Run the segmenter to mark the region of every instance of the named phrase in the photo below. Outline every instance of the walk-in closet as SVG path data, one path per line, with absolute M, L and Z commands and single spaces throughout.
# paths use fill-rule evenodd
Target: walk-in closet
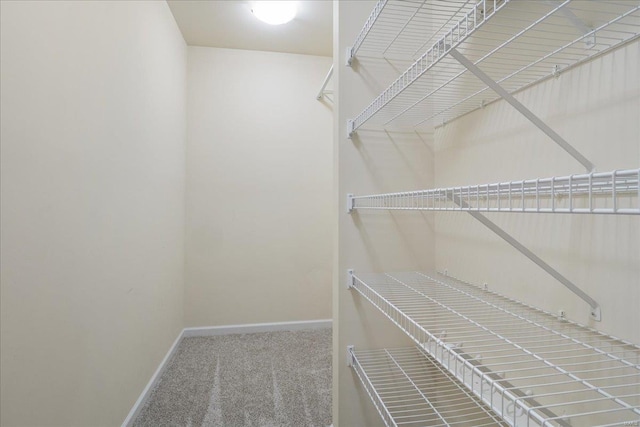
M 0 0 L 0 427 L 587 427 L 640 426 L 640 0 Z

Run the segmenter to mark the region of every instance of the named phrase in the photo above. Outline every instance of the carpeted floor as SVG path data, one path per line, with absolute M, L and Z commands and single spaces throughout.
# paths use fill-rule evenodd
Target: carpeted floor
M 294 427 L 311 426 L 326 427 L 331 424 L 331 329 L 306 331 L 275 332 L 207 337 L 193 337 L 183 339 L 147 403 L 133 423 L 134 427 L 157 427 L 168 426 L 203 427 L 216 426 L 235 427 L 290 426 Z

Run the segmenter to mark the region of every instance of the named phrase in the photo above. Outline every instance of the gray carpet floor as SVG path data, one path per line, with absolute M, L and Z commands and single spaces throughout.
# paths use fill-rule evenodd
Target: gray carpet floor
M 235 427 L 290 426 L 294 427 L 309 426 L 328 427 L 331 423 L 331 329 L 277 332 L 185 338 L 181 341 L 175 354 L 134 423 L 134 427 L 157 427 L 168 426 L 203 427 L 216 426 Z

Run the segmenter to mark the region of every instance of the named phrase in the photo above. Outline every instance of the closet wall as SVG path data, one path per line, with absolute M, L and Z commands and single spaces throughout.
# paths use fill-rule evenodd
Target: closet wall
M 587 304 L 464 212 L 435 213 L 435 217 L 414 211 L 357 210 L 346 214 L 346 194 L 352 192 L 360 195 L 583 173 L 585 169 L 558 147 L 510 106 L 500 101 L 434 130 L 433 134 L 422 135 L 410 131 L 396 132 L 371 125 L 362 127 L 351 141 L 345 125 L 406 69 L 394 69 L 389 63 L 358 58 L 354 68 L 345 67 L 345 56 L 376 2 L 340 1 L 334 7 L 334 59 L 340 103 L 335 115 L 336 173 L 337 185 L 335 197 L 341 205 L 337 217 L 336 255 L 338 268 L 334 277 L 334 426 L 376 426 L 384 424 L 352 369 L 346 365 L 346 345 L 353 345 L 360 350 L 407 345 L 397 328 L 358 293 L 347 289 L 347 267 L 364 272 L 392 271 L 435 268 L 476 284 L 487 282 L 490 289 L 553 312 L 563 309 L 568 318 L 636 343 L 640 341 L 637 307 L 640 296 L 640 225 L 637 217 L 620 215 L 506 214 L 487 213 L 489 217 L 596 299 L 602 305 L 602 322 L 591 321 Z M 520 93 L 516 97 L 592 161 L 600 171 L 637 167 L 640 162 L 640 132 L 639 45 L 635 42 Z
M 316 95 L 331 64 L 331 58 L 305 55 L 198 47 L 188 47 L 188 130 L 186 208 L 186 282 L 185 307 L 186 327 L 326 319 L 331 318 L 331 238 L 332 186 L 331 103 L 316 101 Z
M 1 2 L 0 6 L 1 96 L 1 343 L 1 425 L 113 426 L 121 423 L 183 326 L 183 245 L 186 106 L 186 47 L 166 2 Z
M 347 138 L 346 122 L 361 110 L 396 77 L 398 71 L 391 64 L 363 59 L 354 64 L 354 69 L 345 66 L 347 46 L 351 45 L 374 6 L 375 1 L 342 1 L 334 3 L 334 83 L 338 89 L 337 107 L 334 111 L 334 149 L 337 154 L 334 165 L 337 185 L 335 196 L 339 208 L 337 213 L 338 233 L 336 243 L 337 269 L 334 276 L 334 425 L 375 427 L 383 424 L 352 370 L 346 363 L 346 346 L 351 345 L 361 349 L 406 346 L 411 342 L 367 301 L 347 289 L 347 269 L 353 268 L 362 272 L 378 272 L 434 269 L 433 214 L 419 212 L 355 211 L 351 214 L 346 213 L 346 194 L 352 192 L 363 194 L 377 193 L 409 188 L 430 188 L 434 185 L 433 168 L 432 135 L 409 131 L 370 129 L 359 131 L 353 140 Z

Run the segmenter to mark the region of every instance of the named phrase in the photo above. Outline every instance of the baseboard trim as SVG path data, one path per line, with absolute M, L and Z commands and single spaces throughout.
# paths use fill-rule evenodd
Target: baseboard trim
M 328 329 L 332 327 L 332 319 L 324 319 L 320 320 L 283 322 L 252 324 L 229 325 L 225 326 L 199 327 L 186 328 L 181 331 L 142 392 L 122 424 L 122 427 L 130 427 L 137 416 L 150 396 L 151 392 L 166 369 L 170 360 L 174 355 L 181 340 L 187 337 L 196 337 L 265 332 L 307 330 Z
M 183 338 L 185 330 L 183 329 L 178 335 L 178 336 L 174 342 L 145 387 L 129 413 L 122 424 L 122 427 L 129 427 L 132 425 L 133 421 L 139 414 L 144 405 L 149 398 L 156 384 L 168 366 L 168 362 L 172 359 L 177 349 L 179 344 Z
M 332 319 L 323 319 L 321 320 L 282 322 L 232 325 L 205 327 L 199 327 L 185 328 L 183 332 L 183 337 L 195 337 L 212 336 L 232 334 L 238 334 L 283 331 L 304 330 L 327 329 L 332 327 Z

